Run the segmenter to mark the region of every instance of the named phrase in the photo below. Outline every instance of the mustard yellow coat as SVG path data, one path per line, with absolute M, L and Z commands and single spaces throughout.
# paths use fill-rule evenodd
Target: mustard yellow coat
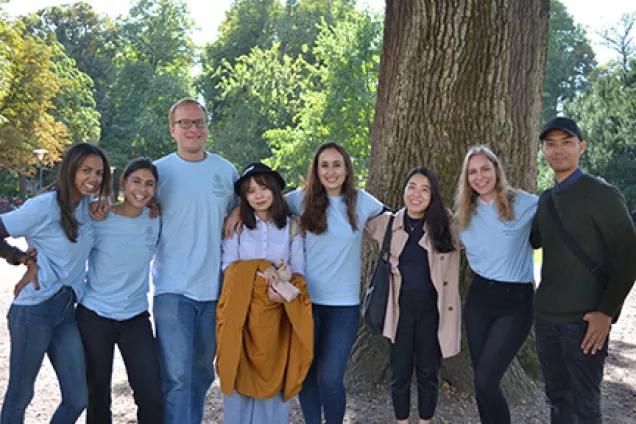
M 230 396 L 235 389 L 240 394 L 258 399 L 269 399 L 283 391 L 285 402 L 300 392 L 302 385 L 313 359 L 314 326 L 311 305 L 305 281 L 300 274 L 294 274 L 290 282 L 302 292 L 290 302 L 276 303 L 269 300 L 266 279 L 256 275 L 257 271 L 263 272 L 273 263 L 263 259 L 235 261 L 226 269 L 222 291 L 217 310 L 217 357 L 216 366 L 222 392 Z

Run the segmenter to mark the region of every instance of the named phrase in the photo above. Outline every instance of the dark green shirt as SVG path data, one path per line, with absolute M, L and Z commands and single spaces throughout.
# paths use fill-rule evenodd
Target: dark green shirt
M 618 312 L 636 277 L 636 233 L 623 197 L 617 189 L 598 178 L 585 174 L 570 185 L 554 190 L 547 190 L 540 197 L 537 213 L 534 219 L 531 241 L 534 248 L 543 247 L 543 261 L 540 285 L 536 293 L 535 302 L 536 316 L 552 322 L 571 322 L 579 320 L 588 312 L 599 311 L 611 317 Z M 547 207 L 546 198 L 549 194 L 553 196 L 556 208 L 564 226 L 582 248 L 610 277 L 606 288 L 568 248 L 554 224 Z

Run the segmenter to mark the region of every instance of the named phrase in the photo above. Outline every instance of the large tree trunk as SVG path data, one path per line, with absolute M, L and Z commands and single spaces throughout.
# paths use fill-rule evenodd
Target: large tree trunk
M 534 191 L 536 176 L 536 157 L 548 34 L 549 0 L 387 0 L 383 50 L 381 59 L 377 103 L 373 127 L 369 176 L 367 189 L 388 205 L 401 207 L 403 179 L 410 168 L 423 165 L 432 168 L 439 176 L 446 204 L 451 204 L 463 158 L 470 145 L 486 144 L 499 154 L 512 185 Z M 367 390 L 385 382 L 387 373 L 387 342 L 380 337 L 371 337 L 363 330 L 354 349 L 348 380 L 353 389 Z M 472 391 L 472 370 L 465 346 L 461 355 L 443 362 L 442 377 L 460 389 Z M 535 385 L 528 377 L 522 366 L 515 359 L 504 381 L 504 388 L 511 399 L 538 393 Z M 463 279 L 463 294 L 468 280 Z M 531 357 L 525 361 L 531 365 L 534 361 Z

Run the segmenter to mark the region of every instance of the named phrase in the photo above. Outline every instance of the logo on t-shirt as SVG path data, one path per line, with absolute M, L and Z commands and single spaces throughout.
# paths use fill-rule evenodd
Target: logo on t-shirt
M 223 180 L 221 176 L 217 174 L 215 174 L 212 178 L 212 192 L 218 197 L 223 197 L 227 195 L 228 191 L 225 186 L 223 182 Z

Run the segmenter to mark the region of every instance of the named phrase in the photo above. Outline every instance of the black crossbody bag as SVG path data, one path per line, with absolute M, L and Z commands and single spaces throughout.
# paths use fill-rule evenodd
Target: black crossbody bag
M 547 193 L 547 204 L 548 210 L 553 222 L 566 245 L 591 274 L 593 274 L 606 290 L 609 282 L 609 276 L 580 246 L 564 226 L 562 221 L 557 211 L 553 198 L 553 189 Z M 612 320 L 613 324 L 617 321 L 623 306 L 621 306 Z
M 389 250 L 394 216 L 391 215 L 388 222 L 383 242 L 375 264 L 374 270 L 372 275 L 368 282 L 367 290 L 363 301 L 362 312 L 365 328 L 372 334 L 382 334 L 383 330 L 387 306 L 388 297 L 391 272 L 391 265 L 389 261 Z

